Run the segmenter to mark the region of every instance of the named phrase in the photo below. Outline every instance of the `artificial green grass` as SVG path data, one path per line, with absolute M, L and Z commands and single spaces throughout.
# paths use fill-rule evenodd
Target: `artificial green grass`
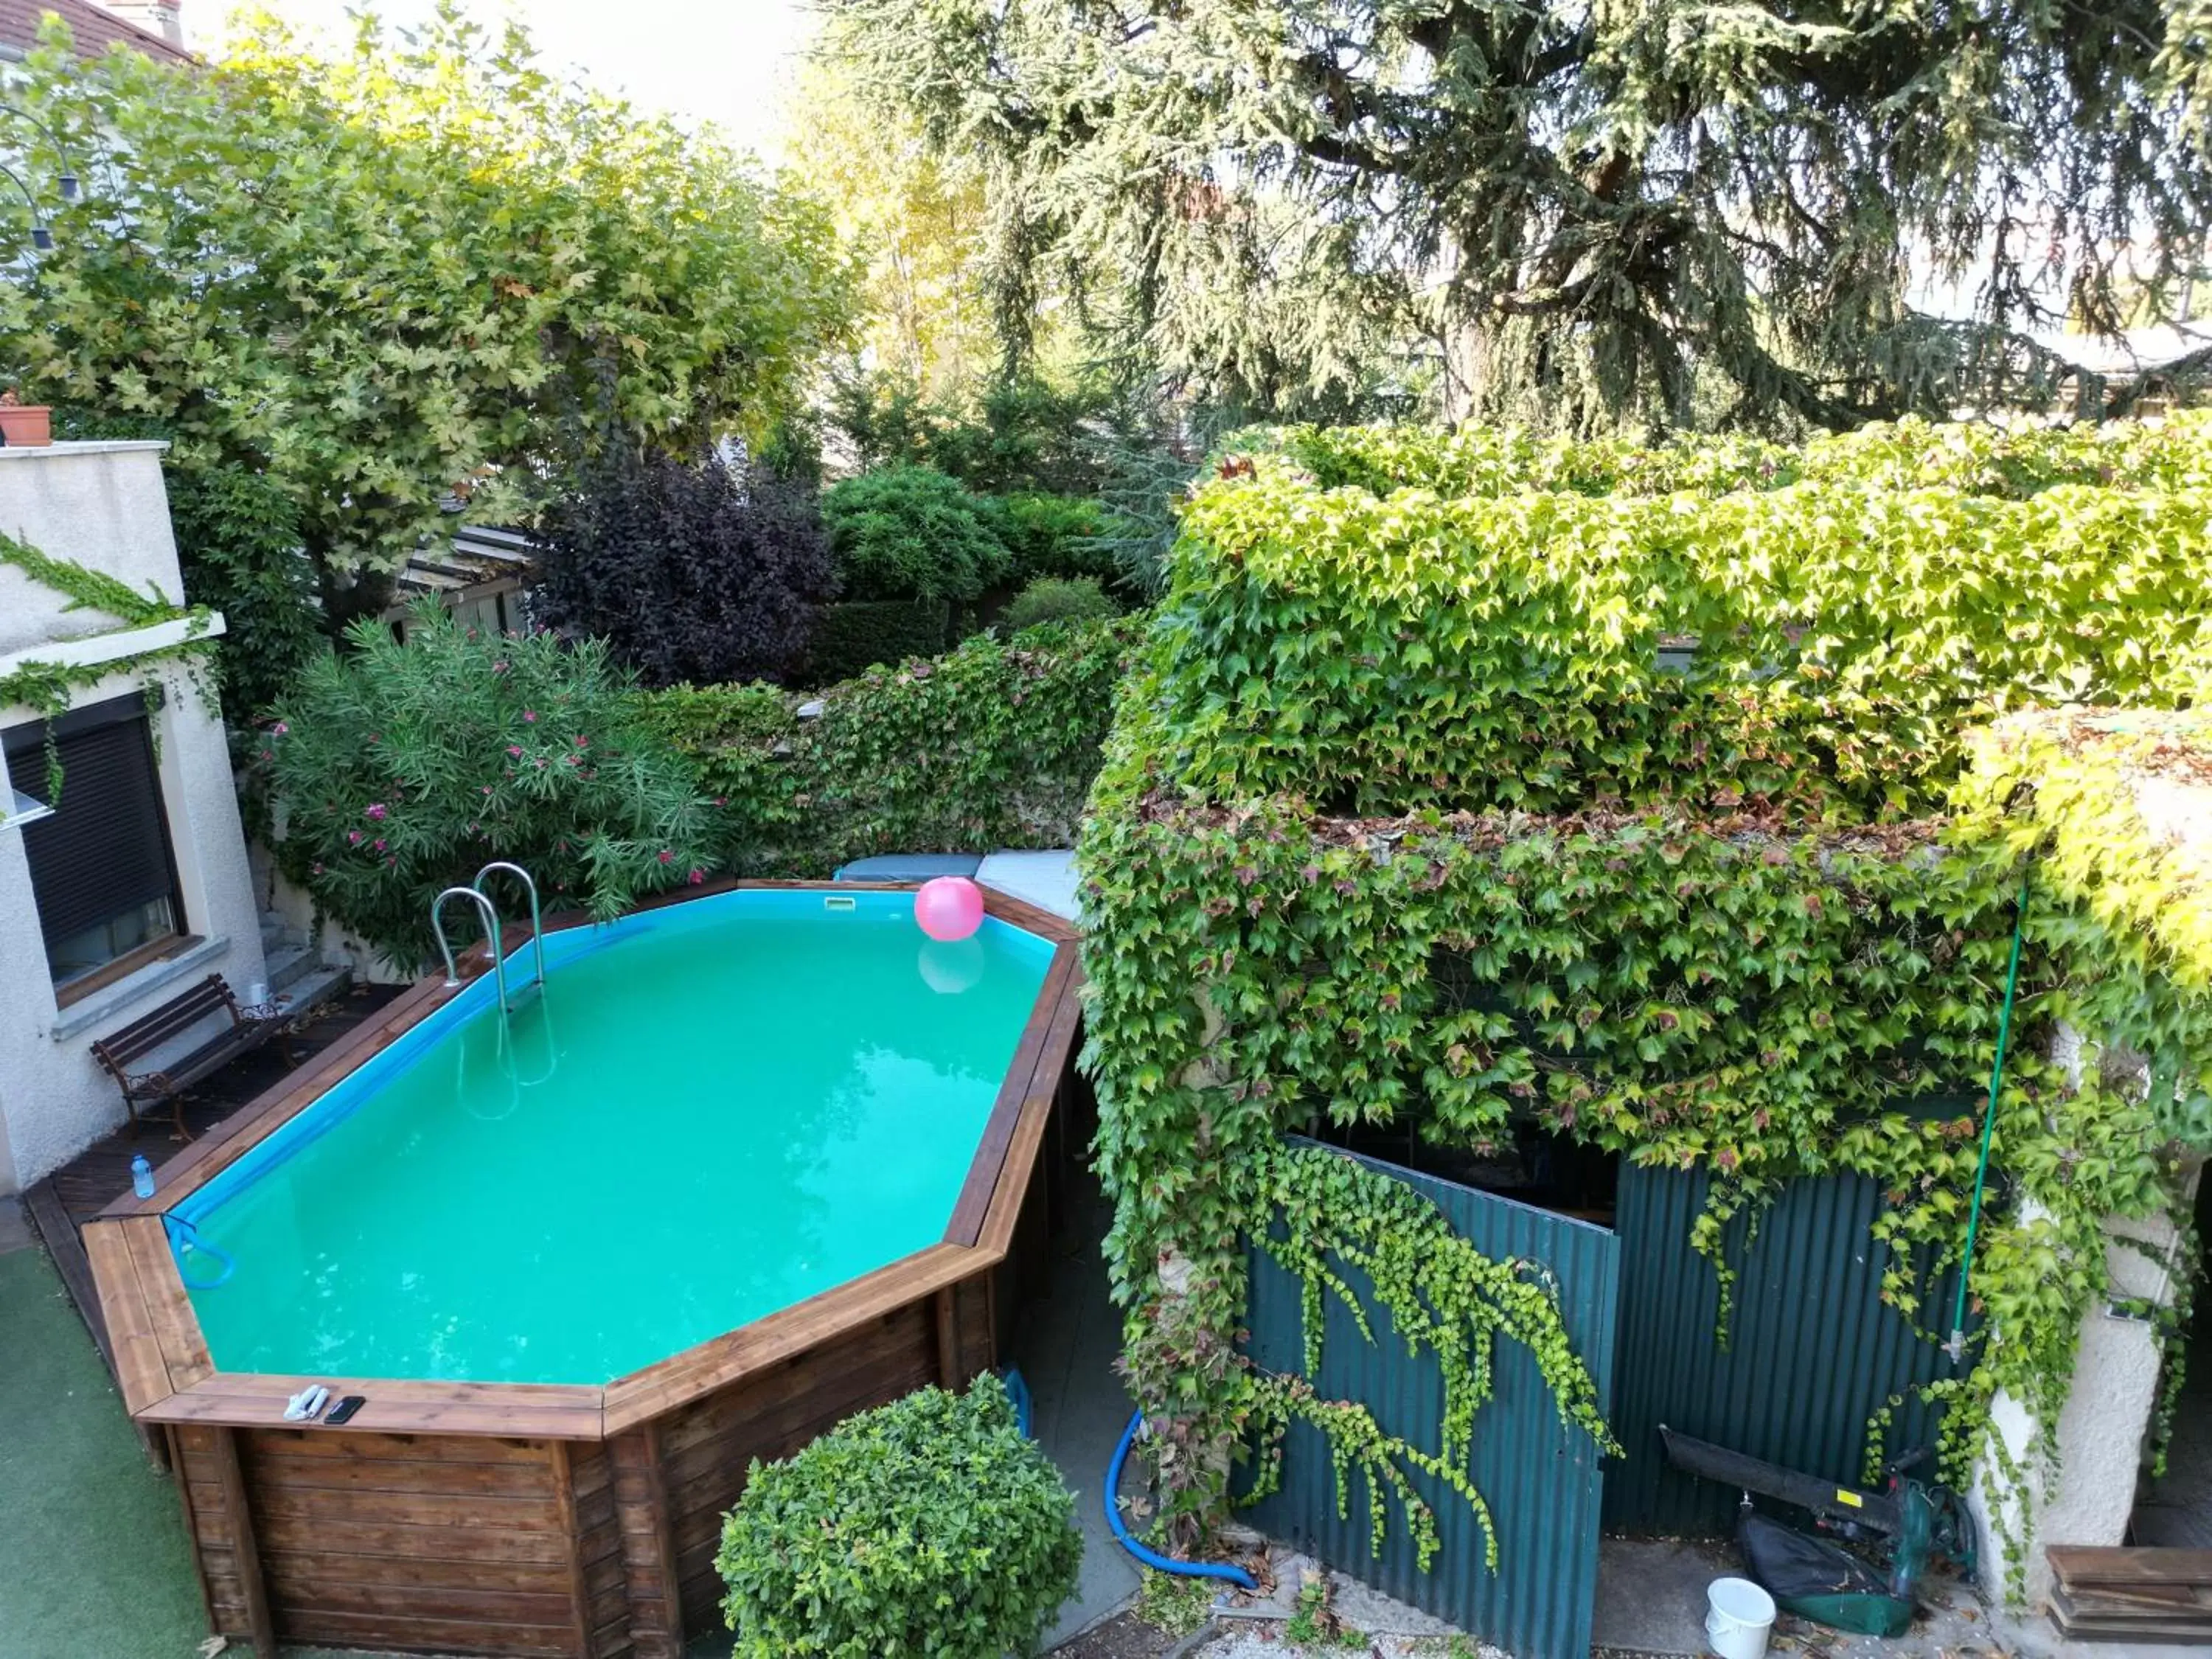
M 149 1462 L 94 1345 L 48 1259 L 34 1247 L 0 1254 L 0 1659 L 194 1659 L 207 1633 L 175 1490 Z

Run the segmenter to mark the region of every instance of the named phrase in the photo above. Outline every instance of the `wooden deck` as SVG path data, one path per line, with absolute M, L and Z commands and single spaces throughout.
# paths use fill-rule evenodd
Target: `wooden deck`
M 1056 916 L 990 893 L 989 913 L 1050 941 L 1054 953 L 942 1243 L 600 1387 L 236 1374 L 216 1368 L 171 1252 L 162 1212 L 311 1104 L 331 1085 L 460 993 L 431 978 L 384 1003 L 162 1165 L 155 1198 L 139 1201 L 128 1191 L 128 1149 L 113 1160 L 121 1191 L 94 1181 L 75 1188 L 85 1212 L 59 1224 L 84 1237 L 87 1271 L 125 1400 L 140 1429 L 158 1437 L 175 1468 L 211 1631 L 272 1656 L 279 1642 L 573 1659 L 679 1659 L 686 1637 L 718 1627 L 715 1545 L 751 1461 L 784 1456 L 853 1413 L 933 1382 L 957 1388 L 997 1361 L 1000 1310 L 1010 1307 L 1049 1198 L 1047 1139 L 1063 1098 L 1081 1092 L 1072 1069 L 1080 1019 L 1074 929 Z M 312 1381 L 368 1401 L 343 1430 L 283 1425 L 284 1401 Z M 730 883 L 681 895 L 677 902 L 738 886 L 812 886 L 819 884 Z M 549 933 L 581 918 L 549 918 Z
M 131 1190 L 131 1160 L 142 1152 L 158 1167 L 181 1150 L 165 1115 L 161 1121 L 127 1123 L 33 1186 L 25 1194 L 26 1208 L 112 1372 L 118 1369 L 82 1238 L 84 1224 Z M 321 1054 L 376 1015 L 403 992 L 399 986 L 356 986 L 312 1012 L 297 1033 L 240 1059 L 200 1082 L 186 1097 L 184 1111 L 186 1126 L 194 1137 L 205 1137 L 300 1069 L 310 1069 Z

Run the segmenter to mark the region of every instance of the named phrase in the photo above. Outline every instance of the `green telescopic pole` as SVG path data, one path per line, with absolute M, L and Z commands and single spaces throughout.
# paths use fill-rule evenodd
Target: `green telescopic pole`
M 2017 905 L 2008 966 L 1984 1124 L 1963 1260 L 1960 1271 L 1953 1325 L 1945 1350 L 1955 1368 L 1963 1364 L 1966 1342 L 1965 1324 L 1970 1279 L 1983 1206 L 1996 1113 L 2021 961 L 2025 920 L 2029 894 L 2029 878 L 2024 871 Z

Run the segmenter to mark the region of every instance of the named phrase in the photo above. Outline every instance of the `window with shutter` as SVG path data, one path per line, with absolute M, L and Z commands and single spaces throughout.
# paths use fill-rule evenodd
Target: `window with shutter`
M 60 792 L 52 793 L 48 759 L 48 726 L 43 720 L 10 728 L 3 734 L 8 768 L 18 787 L 53 808 L 52 815 L 25 825 L 22 834 L 52 980 L 58 992 L 82 991 L 182 933 L 185 922 L 153 749 L 147 699 L 136 693 L 68 713 L 52 723 L 52 743 L 60 763 Z

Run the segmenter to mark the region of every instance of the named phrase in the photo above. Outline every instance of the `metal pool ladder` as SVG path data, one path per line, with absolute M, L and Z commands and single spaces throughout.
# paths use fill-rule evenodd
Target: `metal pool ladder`
M 533 979 L 521 988 L 526 993 L 533 984 L 542 989 L 545 975 L 539 893 L 530 873 L 520 865 L 498 860 L 482 866 L 470 884 L 450 887 L 439 894 L 431 906 L 431 922 L 445 962 L 447 988 L 457 987 L 462 982 L 458 973 L 454 955 L 442 922 L 442 908 L 450 898 L 463 897 L 473 903 L 483 927 L 487 953 L 493 968 L 501 1012 L 512 1012 L 514 1000 L 508 990 L 504 970 L 502 927 L 498 911 L 484 889 L 487 876 L 499 872 L 507 872 L 521 880 L 528 894 L 531 920 L 531 940 L 533 949 Z

